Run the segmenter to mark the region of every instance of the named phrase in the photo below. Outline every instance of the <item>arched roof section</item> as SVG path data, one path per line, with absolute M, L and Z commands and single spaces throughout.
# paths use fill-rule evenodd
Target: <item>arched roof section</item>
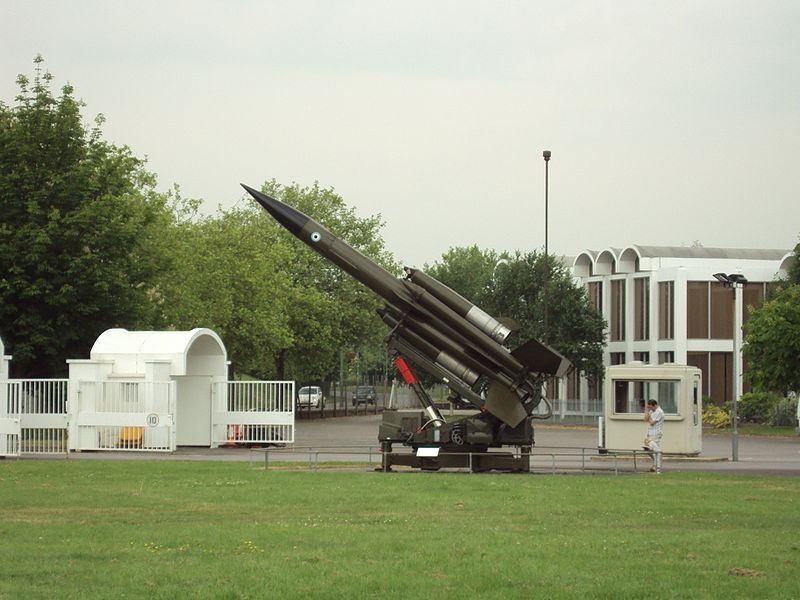
M 641 257 L 638 250 L 635 246 L 626 247 L 620 254 L 616 272 L 625 273 L 635 273 L 638 269 Z
M 589 250 L 585 250 L 578 255 L 574 260 L 572 269 L 575 276 L 580 277 L 588 277 L 594 275 L 594 261 L 596 252 Z
M 612 248 L 607 248 L 600 252 L 597 256 L 595 263 L 595 274 L 600 275 L 610 275 L 617 272 L 617 263 L 615 254 Z
M 781 260 L 778 272 L 778 277 L 781 279 L 785 279 L 788 277 L 790 269 L 797 263 L 797 255 L 793 252 L 789 252 Z
M 206 328 L 197 328 L 190 331 L 129 331 L 125 329 L 110 329 L 101 334 L 94 343 L 90 354 L 91 360 L 112 360 L 115 364 L 115 372 L 130 374 L 143 374 L 145 370 L 145 363 L 155 361 L 170 361 L 170 374 L 174 376 L 195 375 L 224 376 L 227 369 L 227 353 L 223 342 L 215 332 Z

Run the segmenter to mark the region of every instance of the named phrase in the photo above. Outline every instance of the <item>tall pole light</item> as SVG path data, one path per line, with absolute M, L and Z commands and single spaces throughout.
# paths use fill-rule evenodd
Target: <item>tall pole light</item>
M 748 281 L 742 274 L 734 274 L 716 273 L 712 275 L 725 286 L 733 288 L 734 292 L 734 320 L 733 343 L 733 370 L 731 411 L 732 433 L 732 461 L 738 461 L 738 400 L 742 390 L 742 370 L 742 336 L 743 290 Z
M 543 303 L 544 342 L 549 343 L 548 326 L 548 301 L 549 269 L 548 235 L 549 203 L 549 161 L 551 157 L 551 151 L 543 150 L 543 156 L 545 163 L 545 226 L 544 249 L 545 271 Z
M 547 150 L 543 150 L 543 156 L 545 163 L 545 226 L 544 251 L 546 256 L 548 253 L 548 222 L 549 200 L 548 196 L 549 190 L 549 168 L 549 161 L 551 157 L 551 151 Z

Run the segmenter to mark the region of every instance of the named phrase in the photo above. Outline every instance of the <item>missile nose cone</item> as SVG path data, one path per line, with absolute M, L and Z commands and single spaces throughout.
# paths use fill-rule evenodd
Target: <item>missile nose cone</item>
M 244 184 L 240 185 L 257 201 L 258 201 L 267 212 L 289 231 L 295 235 L 297 235 L 310 219 L 309 217 L 298 210 L 282 202 Z

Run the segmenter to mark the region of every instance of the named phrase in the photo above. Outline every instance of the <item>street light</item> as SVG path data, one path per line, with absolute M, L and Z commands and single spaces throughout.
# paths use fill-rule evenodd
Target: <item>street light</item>
M 551 155 L 551 151 L 543 150 L 543 156 L 545 163 L 545 230 L 544 247 L 545 273 L 543 301 L 544 333 L 544 341 L 549 343 L 548 328 L 548 296 L 549 274 L 548 235 L 548 219 L 549 201 L 548 197 L 549 179 L 549 162 Z
M 742 358 L 741 354 L 742 342 L 742 314 L 743 310 L 742 289 L 748 282 L 745 276 L 737 274 L 716 273 L 712 276 L 726 287 L 733 287 L 735 300 L 734 313 L 733 352 L 733 372 L 734 370 L 731 418 L 732 424 L 732 461 L 738 461 L 738 399 L 742 389 Z
M 543 156 L 545 163 L 545 232 L 544 251 L 546 256 L 548 253 L 548 202 L 549 172 L 548 174 L 549 161 L 551 157 L 551 151 L 547 150 L 543 150 Z

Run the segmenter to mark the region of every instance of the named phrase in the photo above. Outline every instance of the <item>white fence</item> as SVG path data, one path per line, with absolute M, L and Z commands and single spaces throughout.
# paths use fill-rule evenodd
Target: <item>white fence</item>
M 239 444 L 294 444 L 295 392 L 294 381 L 228 381 L 216 383 L 214 387 L 212 418 L 212 446 Z
M 174 381 L 155 382 L 139 380 L 79 381 L 76 390 L 69 390 L 69 379 L 20 379 L 0 381 L 0 456 L 18 456 L 22 454 L 62 454 L 72 450 L 174 451 L 176 447 L 176 385 Z M 295 382 L 216 382 L 212 387 L 211 445 L 249 444 L 280 445 L 294 443 Z
M 560 422 L 569 421 L 575 421 L 595 423 L 597 417 L 602 416 L 603 407 L 603 403 L 602 399 L 565 399 L 558 398 L 549 400 L 552 406 L 552 413 L 551 420 Z M 534 415 L 543 415 L 547 413 L 547 403 L 542 400 L 533 412 Z
M 78 404 L 73 409 L 71 449 L 91 450 L 175 451 L 175 383 L 171 381 L 158 382 L 148 381 L 81 381 L 76 399 Z
M 28 380 L 9 380 L 0 382 L 0 417 L 15 419 L 19 421 L 19 434 L 16 444 L 16 454 L 61 454 L 67 452 L 67 431 L 68 379 L 30 379 Z M 5 442 L 14 446 L 14 440 Z

